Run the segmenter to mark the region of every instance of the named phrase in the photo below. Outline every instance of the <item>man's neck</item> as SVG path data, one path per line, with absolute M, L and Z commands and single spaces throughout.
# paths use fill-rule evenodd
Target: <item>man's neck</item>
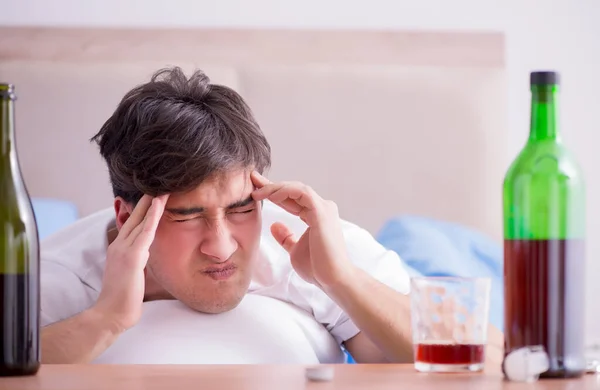
M 159 300 L 171 300 L 175 299 L 172 295 L 167 292 L 156 280 L 150 268 L 147 266 L 144 271 L 145 279 L 145 285 L 144 302 Z

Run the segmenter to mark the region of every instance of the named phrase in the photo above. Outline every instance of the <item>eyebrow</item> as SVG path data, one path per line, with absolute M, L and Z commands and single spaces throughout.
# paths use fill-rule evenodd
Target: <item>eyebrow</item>
M 198 206 L 197 207 L 181 208 L 168 208 L 165 210 L 171 213 L 182 216 L 186 216 L 198 214 L 205 212 L 206 208 Z M 232 203 L 226 206 L 226 210 L 230 210 L 247 206 L 254 202 L 254 198 L 251 195 L 246 198 Z

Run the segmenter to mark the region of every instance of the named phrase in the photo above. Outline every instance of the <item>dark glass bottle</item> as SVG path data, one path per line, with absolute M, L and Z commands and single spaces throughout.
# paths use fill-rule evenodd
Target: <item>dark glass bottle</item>
M 30 198 L 26 189 L 18 162 L 15 140 L 14 86 L 8 84 L 0 84 L 0 315 L 0 376 L 37 374 L 40 364 L 40 290 L 38 233 Z

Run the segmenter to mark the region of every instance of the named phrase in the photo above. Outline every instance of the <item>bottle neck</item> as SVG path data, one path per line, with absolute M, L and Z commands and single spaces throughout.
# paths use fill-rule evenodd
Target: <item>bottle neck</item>
M 7 162 L 13 153 L 14 149 L 14 105 L 11 100 L 0 97 L 0 164 L 3 165 Z
M 558 89 L 556 85 L 535 85 L 531 87 L 531 117 L 529 141 L 560 141 L 558 117 Z

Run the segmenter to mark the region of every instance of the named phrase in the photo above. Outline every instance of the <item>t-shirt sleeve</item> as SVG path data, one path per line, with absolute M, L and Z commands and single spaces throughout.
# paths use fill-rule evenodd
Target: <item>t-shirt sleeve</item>
M 43 327 L 64 320 L 85 310 L 91 306 L 97 296 L 97 292 L 83 282 L 74 272 L 58 262 L 48 261 L 42 260 L 41 265 L 41 326 Z
M 408 294 L 410 289 L 410 277 L 397 253 L 387 249 L 380 244 L 375 239 L 368 231 L 346 221 L 342 221 L 342 226 L 347 247 L 350 261 L 379 281 L 402 294 Z M 330 298 L 324 292 L 314 285 L 304 282 L 295 272 L 290 279 L 290 295 L 296 304 L 312 312 L 316 320 L 323 324 L 340 344 L 353 337 L 360 332 L 358 328 L 346 313 Z M 405 321 L 411 321 L 408 317 Z

